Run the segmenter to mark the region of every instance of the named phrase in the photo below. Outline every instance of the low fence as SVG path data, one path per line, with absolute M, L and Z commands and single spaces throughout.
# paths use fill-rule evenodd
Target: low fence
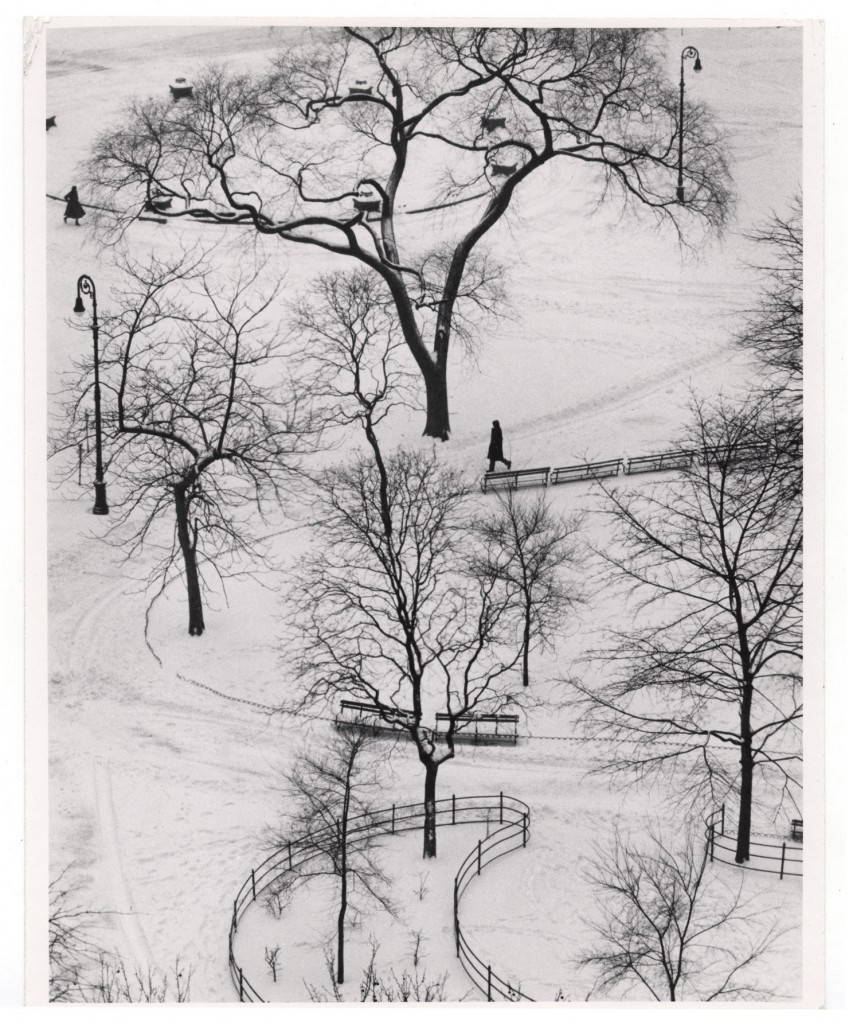
M 494 823 L 497 815 L 498 828 L 478 843 L 463 863 L 454 881 L 454 927 L 457 956 L 473 983 L 492 1001 L 497 994 L 511 1001 L 531 999 L 498 975 L 476 954 L 462 934 L 459 918 L 460 899 L 473 879 L 489 864 L 510 852 L 526 845 L 529 837 L 530 810 L 522 801 L 500 794 L 460 797 L 455 795 L 436 801 L 436 827 L 464 824 Z M 234 949 L 239 923 L 249 908 L 272 888 L 278 878 L 324 855 L 315 844 L 336 831 L 333 825 L 293 840 L 275 851 L 259 865 L 253 868 L 234 899 L 229 936 L 229 971 L 241 1002 L 265 1002 L 237 962 Z M 357 816 L 349 820 L 347 832 L 348 841 L 353 847 L 376 835 L 397 834 L 421 828 L 424 821 L 424 805 L 419 803 L 391 807 Z
M 726 815 L 726 808 L 723 804 L 719 809 L 714 810 L 705 820 L 705 835 L 709 859 L 731 864 L 749 870 L 777 874 L 781 880 L 786 876 L 802 877 L 803 851 L 801 842 L 764 843 L 750 839 L 749 860 L 741 864 L 735 862 L 737 836 L 730 819 Z

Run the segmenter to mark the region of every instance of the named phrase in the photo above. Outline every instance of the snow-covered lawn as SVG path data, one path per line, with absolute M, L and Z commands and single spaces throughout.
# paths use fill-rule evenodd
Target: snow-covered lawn
M 155 605 L 146 643 L 144 621 L 148 599 L 102 539 L 110 520 L 91 517 L 89 486 L 56 485 L 57 470 L 48 466 L 54 486 L 49 495 L 49 680 L 50 859 L 52 877 L 71 864 L 82 902 L 104 914 L 97 938 L 132 962 L 167 969 L 178 956 L 193 968 L 192 999 L 205 1002 L 236 1000 L 228 972 L 227 937 L 233 898 L 261 852 L 261 830 L 281 817 L 277 779 L 306 733 L 317 737 L 330 726 L 263 710 L 293 696 L 296 684 L 278 637 L 287 595 L 274 579 L 235 581 L 211 602 L 202 639 L 186 635 L 184 598 L 176 588 Z M 530 181 L 513 215 L 493 233 L 492 244 L 504 264 L 515 316 L 482 341 L 479 367 L 456 358 L 449 372 L 453 435 L 438 457 L 476 476 L 482 472 L 491 419 L 501 418 L 508 456 L 517 466 L 564 465 L 579 459 L 641 454 L 670 444 L 684 421 L 691 388 L 705 397 L 746 384 L 751 370 L 730 342 L 734 311 L 751 302 L 754 278 L 739 265 L 751 249 L 742 234 L 774 209 L 784 209 L 801 178 L 801 37 L 792 29 L 697 29 L 685 37 L 700 50 L 706 70 L 690 87 L 715 107 L 729 135 L 741 205 L 727 239 L 694 256 L 682 255 L 672 237 L 588 208 L 589 195 L 567 170 L 552 166 Z M 537 999 L 584 999 L 593 981 L 576 966 L 594 901 L 580 865 L 617 818 L 631 828 L 653 821 L 680 829 L 680 809 L 657 792 L 623 790 L 589 774 L 599 752 L 575 740 L 571 711 L 531 711 L 518 747 L 463 748 L 439 772 L 438 795 L 509 792 L 532 808 L 532 842 L 486 870 L 463 900 L 464 929 L 482 957 Z M 85 184 L 74 171 L 96 135 L 132 95 L 163 92 L 169 82 L 214 58 L 252 67 L 274 51 L 281 37 L 264 29 L 142 30 L 49 30 L 47 106 L 59 126 L 47 136 L 48 192 L 63 196 L 75 182 L 85 203 Z M 374 914 L 352 928 L 347 991 L 355 995 L 373 935 L 381 945 L 377 964 L 402 971 L 411 935 L 421 929 L 428 978 L 447 973 L 450 998 L 480 998 L 453 955 L 451 885 L 457 866 L 482 833 L 479 825 L 440 830 L 437 862 L 422 862 L 418 833 L 386 839 L 382 853 L 402 907 L 397 920 Z M 333 930 L 332 896 L 312 886 L 278 920 L 256 906 L 240 934 L 246 971 L 268 999 L 306 1000 L 305 984 L 326 985 L 323 950 Z M 47 386 L 55 399 L 61 376 L 88 337 L 68 328 L 78 274 L 92 274 L 104 309 L 117 273 L 108 255 L 99 255 L 86 228 L 62 224 L 60 205 L 47 200 Z M 801 995 L 801 882 L 749 875 L 745 886 L 780 904 L 791 930 L 764 968 L 765 983 L 786 999 Z M 578 660 L 600 626 L 614 622 L 620 605 L 602 598 L 581 610 L 555 654 L 534 659 L 535 686 L 554 693 L 559 678 L 592 670 Z M 265 241 L 265 258 L 286 281 L 282 306 L 329 264 L 327 255 Z M 222 237 L 222 259 L 228 259 L 223 228 L 136 224 L 129 241 L 133 252 L 173 247 L 178 238 Z M 421 800 L 422 775 L 411 750 L 396 749 L 384 803 Z M 290 565 L 309 541 L 295 497 L 277 527 L 276 555 Z M 421 444 L 421 413 L 399 414 L 390 424 L 394 443 Z M 552 503 L 566 512 L 594 502 L 585 484 L 551 488 Z M 262 959 L 265 946 L 281 945 L 282 976 L 275 986 Z M 407 219 L 410 232 L 439 223 L 436 214 Z M 601 533 L 590 515 L 589 538 Z

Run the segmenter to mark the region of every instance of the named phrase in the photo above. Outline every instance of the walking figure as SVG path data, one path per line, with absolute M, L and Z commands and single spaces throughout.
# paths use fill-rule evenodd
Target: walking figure
M 76 186 L 73 186 L 70 191 L 64 198 L 67 204 L 62 221 L 66 223 L 69 218 L 74 219 L 76 226 L 79 226 L 79 219 L 85 215 L 85 211 L 79 200 Z
M 503 449 L 503 438 L 501 428 L 498 420 L 494 420 L 492 426 L 491 437 L 487 457 L 489 460 L 489 473 L 493 472 L 497 461 L 506 464 L 508 470 L 511 469 L 512 463 L 504 458 Z

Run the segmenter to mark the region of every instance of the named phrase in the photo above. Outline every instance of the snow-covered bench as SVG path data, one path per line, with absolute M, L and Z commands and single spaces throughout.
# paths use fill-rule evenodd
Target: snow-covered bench
M 622 465 L 622 459 L 614 459 L 554 468 L 550 471 L 549 482 L 553 485 L 569 482 L 619 475 Z
M 624 471 L 628 474 L 689 468 L 693 462 L 694 453 L 690 451 L 670 451 L 629 458 Z
M 791 819 L 791 829 L 790 836 L 793 841 L 803 842 L 803 819 Z
M 454 739 L 458 742 L 468 742 L 476 744 L 494 744 L 503 743 L 515 745 L 518 740 L 518 715 L 498 714 L 468 715 L 454 716 L 455 726 Z M 444 713 L 436 713 L 436 730 L 438 735 L 444 735 L 448 730 L 452 716 Z
M 752 443 L 729 446 L 720 446 L 703 449 L 703 459 L 705 465 L 709 465 L 726 462 L 730 465 L 738 464 L 749 461 L 761 461 L 768 453 L 769 447 L 766 442 L 750 442 Z
M 348 700 L 340 700 L 340 707 L 335 719 L 335 727 L 340 728 L 362 727 L 375 731 L 384 731 L 395 732 L 404 731 L 406 727 L 403 720 L 405 716 L 412 720 L 413 712 L 399 709 L 397 722 L 387 721 L 372 703 Z
M 548 475 L 550 471 L 550 467 L 535 468 L 486 473 L 482 485 L 482 489 L 485 493 L 490 487 L 504 485 L 512 489 L 516 489 L 520 483 L 537 484 L 546 485 L 548 481 Z

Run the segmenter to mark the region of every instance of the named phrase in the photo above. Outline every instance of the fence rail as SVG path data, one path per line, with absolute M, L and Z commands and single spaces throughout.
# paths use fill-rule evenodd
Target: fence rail
M 493 823 L 496 813 L 499 827 L 479 843 L 464 861 L 454 881 L 454 931 L 457 956 L 473 983 L 492 1001 L 496 995 L 512 1001 L 532 999 L 499 975 L 472 948 L 462 933 L 459 918 L 460 899 L 470 883 L 488 864 L 527 844 L 530 833 L 530 812 L 528 806 L 515 798 L 500 793 L 496 795 L 453 796 L 436 801 L 436 827 L 464 824 Z M 315 845 L 335 832 L 336 827 L 331 825 L 295 839 L 278 848 L 250 872 L 234 900 L 228 942 L 230 975 L 241 1002 L 265 1002 L 237 962 L 234 949 L 239 923 L 249 908 L 285 874 L 323 855 Z M 347 836 L 349 844 L 355 845 L 377 835 L 398 834 L 420 828 L 424 821 L 424 804 L 406 804 L 362 814 L 348 820 Z
M 782 879 L 787 876 L 802 877 L 803 853 L 801 841 L 784 841 L 780 843 L 767 843 L 749 840 L 750 853 L 749 860 L 739 865 L 735 861 L 737 836 L 727 815 L 725 804 L 705 817 L 705 836 L 710 862 L 715 860 L 755 871 L 776 874 Z

